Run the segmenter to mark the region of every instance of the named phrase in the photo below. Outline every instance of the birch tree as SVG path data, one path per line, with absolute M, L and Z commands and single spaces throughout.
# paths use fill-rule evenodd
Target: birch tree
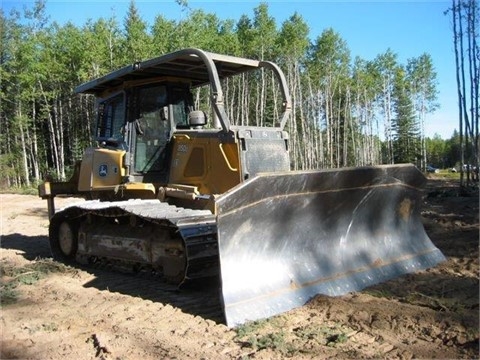
M 434 69 L 433 62 L 429 54 L 425 53 L 416 58 L 408 59 L 406 67 L 407 74 L 406 74 L 411 90 L 411 94 L 420 129 L 421 145 L 421 169 L 425 170 L 427 163 L 427 155 L 425 137 L 425 126 L 427 114 L 433 112 L 438 108 L 437 97 L 437 75 Z
M 307 64 L 309 73 L 316 93 L 315 96 L 319 102 L 317 105 L 321 112 L 319 115 L 319 124 L 325 139 L 326 158 L 325 163 L 327 167 L 338 167 L 340 164 L 340 160 L 335 149 L 342 147 L 341 130 L 345 124 L 345 114 L 339 105 L 344 95 L 341 90 L 345 82 L 349 77 L 349 72 L 350 52 L 345 41 L 332 29 L 327 29 L 316 39 L 311 48 Z
M 478 172 L 471 174 L 470 170 L 473 168 L 479 169 L 479 135 L 478 131 L 479 113 L 479 93 L 480 71 L 479 67 L 480 59 L 480 49 L 478 44 L 479 8 L 478 3 L 473 0 L 452 0 L 452 7 L 450 10 L 452 14 L 453 34 L 453 39 L 455 55 L 457 89 L 459 109 L 459 137 L 461 153 L 461 169 L 460 182 L 461 186 L 469 186 L 472 179 L 471 175 L 478 181 Z M 465 182 L 463 164 L 467 165 L 466 181 Z
M 303 18 L 297 12 L 282 24 L 277 40 L 278 56 L 278 63 L 284 69 L 292 101 L 292 115 L 287 125 L 291 140 L 290 144 L 292 169 L 309 169 L 317 167 L 318 156 L 317 139 L 319 135 L 318 128 L 312 118 L 308 117 L 308 106 L 303 102 L 309 97 L 304 91 L 305 87 L 302 70 L 306 59 L 306 54 L 309 44 L 308 35 L 309 29 Z
M 379 137 L 380 133 L 379 118 L 377 115 L 377 104 L 376 100 L 381 92 L 381 84 L 379 81 L 379 74 L 373 62 L 356 57 L 354 63 L 352 73 L 352 83 L 354 100 L 352 106 L 352 115 L 356 122 L 356 126 L 358 130 L 357 136 L 352 139 L 356 166 L 363 166 L 381 163 L 381 147 Z
M 386 145 L 385 162 L 390 164 L 394 164 L 393 141 L 392 121 L 393 119 L 393 96 L 395 75 L 397 67 L 398 67 L 397 56 L 390 48 L 385 53 L 378 55 L 375 59 L 375 63 L 376 71 L 378 72 L 381 83 L 381 95 L 378 97 L 382 105 L 382 111 L 384 119 L 383 123 L 384 127 L 384 136 Z

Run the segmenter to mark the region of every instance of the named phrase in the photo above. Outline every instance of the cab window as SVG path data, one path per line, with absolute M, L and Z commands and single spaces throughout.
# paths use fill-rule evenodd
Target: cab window
M 173 120 L 176 126 L 180 128 L 184 127 L 188 125 L 188 113 L 192 110 L 191 101 L 191 96 L 188 89 L 180 88 L 174 88 L 172 91 L 172 114 Z
M 124 94 L 119 94 L 100 103 L 99 102 L 98 111 L 97 138 L 100 140 L 106 140 L 123 141 L 124 134 L 125 114 Z

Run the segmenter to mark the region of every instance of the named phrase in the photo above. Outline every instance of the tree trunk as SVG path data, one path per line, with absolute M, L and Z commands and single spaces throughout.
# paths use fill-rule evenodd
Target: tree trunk
M 22 151 L 22 155 L 24 171 L 24 182 L 27 187 L 30 187 L 29 169 L 28 164 L 28 159 L 26 143 L 24 128 L 21 117 L 20 118 L 20 134 Z
M 454 46 L 455 59 L 456 67 L 456 76 L 457 88 L 458 100 L 459 122 L 459 130 L 460 152 L 460 160 L 461 164 L 460 169 L 460 186 L 463 187 L 464 185 L 464 172 L 463 165 L 465 161 L 464 156 L 465 151 L 464 150 L 463 127 L 463 104 L 462 97 L 463 97 L 461 88 L 460 73 L 459 47 L 458 40 L 459 35 L 457 31 L 457 20 L 457 14 L 460 18 L 460 8 L 456 5 L 456 1 L 452 0 L 452 14 Z
M 64 145 L 64 131 L 63 126 L 64 124 L 62 102 L 58 99 L 54 99 L 54 119 L 56 119 L 57 139 L 58 139 L 57 146 L 58 144 L 59 163 L 60 167 L 59 170 L 61 179 L 64 180 L 66 179 L 65 168 L 65 161 L 64 154 L 65 156 Z
M 32 124 L 33 122 L 32 130 L 33 134 L 31 152 L 31 158 L 33 170 L 34 179 L 37 183 L 41 180 L 40 177 L 40 169 L 38 152 L 38 148 L 37 129 L 35 125 L 36 123 L 36 115 L 35 102 L 32 102 Z
M 60 171 L 59 157 L 56 138 L 56 133 L 53 119 L 51 113 L 48 108 L 49 108 L 49 104 L 48 99 L 42 85 L 40 79 L 38 82 L 42 95 L 44 99 L 44 105 L 47 109 L 48 128 L 49 132 L 50 144 L 51 144 L 50 149 L 52 152 L 52 160 L 54 164 L 57 178 L 61 178 L 59 169 Z

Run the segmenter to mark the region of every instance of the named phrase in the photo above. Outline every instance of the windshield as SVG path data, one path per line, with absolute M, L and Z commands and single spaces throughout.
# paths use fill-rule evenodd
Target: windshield
M 155 86 L 138 90 L 137 103 L 138 112 L 136 117 L 138 124 L 138 130 L 136 135 L 135 158 L 135 172 L 160 171 L 164 168 L 165 152 L 165 148 L 170 136 L 170 128 L 167 116 L 167 110 L 168 102 L 166 86 Z

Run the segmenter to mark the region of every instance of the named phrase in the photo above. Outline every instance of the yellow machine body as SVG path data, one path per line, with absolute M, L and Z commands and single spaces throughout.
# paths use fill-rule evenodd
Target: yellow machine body
M 199 193 L 204 194 L 221 194 L 232 188 L 241 182 L 240 163 L 237 143 L 222 143 L 218 136 L 212 137 L 198 136 L 198 133 L 178 133 L 173 136 L 173 148 L 170 169 L 170 184 L 184 184 L 194 186 L 198 188 Z
M 98 146 L 87 148 L 70 181 L 47 181 L 39 186 L 39 195 L 48 200 L 50 220 L 49 233 L 50 248 L 55 259 L 69 263 L 76 262 L 152 271 L 163 276 L 166 281 L 180 285 L 200 279 L 217 279 L 226 324 L 232 326 L 278 314 L 304 304 L 317 293 L 334 296 L 358 290 L 395 277 L 433 266 L 445 259 L 428 237 L 421 222 L 421 189 L 426 177 L 412 164 L 304 171 L 291 171 L 288 134 L 283 130 L 293 110 L 286 79 L 279 67 L 273 63 L 210 53 L 197 49 L 184 49 L 123 68 L 79 86 L 76 92 L 96 95 L 98 109 L 96 135 Z M 258 86 L 258 74 L 261 70 L 262 79 L 272 75 L 261 90 L 272 90 L 264 96 L 267 103 L 260 112 L 257 100 L 242 99 L 238 94 L 257 94 L 248 88 L 248 75 L 253 74 L 253 86 Z M 55 212 L 54 197 L 63 194 L 82 196 L 89 200 Z M 248 115 L 264 126 L 249 126 L 254 121 Z M 222 82 L 239 75 L 234 82 Z M 246 125 L 232 125 L 231 119 Z M 223 87 L 229 90 L 228 96 L 224 96 Z
M 104 148 L 95 148 L 91 147 L 86 149 L 82 159 L 78 184 L 78 192 L 85 192 L 103 190 L 110 190 L 114 187 L 120 185 L 126 174 L 126 170 L 124 166 L 124 157 L 126 152 L 123 150 L 115 150 Z

